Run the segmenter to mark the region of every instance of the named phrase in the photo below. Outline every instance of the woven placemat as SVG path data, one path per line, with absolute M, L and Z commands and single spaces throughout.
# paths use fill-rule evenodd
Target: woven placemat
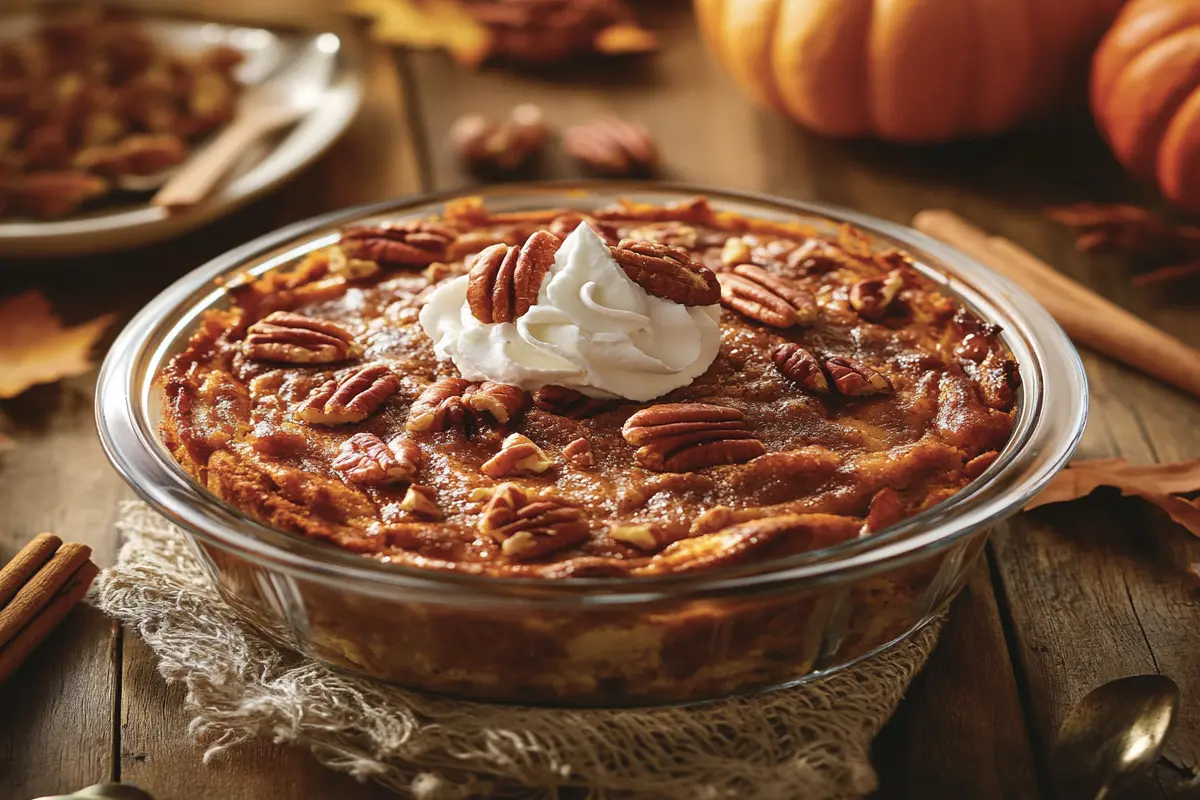
M 909 640 L 851 668 L 793 688 L 692 706 L 626 710 L 565 710 L 492 705 L 432 697 L 338 670 L 279 647 L 242 620 L 220 597 L 204 573 L 184 534 L 141 502 L 123 505 L 118 523 L 125 539 L 116 565 L 102 573 L 96 598 L 99 607 L 139 633 L 159 658 L 159 669 L 166 681 L 185 683 L 193 733 L 208 762 L 229 747 L 256 737 L 308 746 L 322 763 L 364 779 L 374 779 L 416 800 L 454 800 L 471 797 L 558 798 L 565 787 L 582 787 L 589 798 L 840 800 L 863 797 L 877 786 L 868 758 L 869 744 L 889 717 L 936 642 L 939 625 L 928 625 Z

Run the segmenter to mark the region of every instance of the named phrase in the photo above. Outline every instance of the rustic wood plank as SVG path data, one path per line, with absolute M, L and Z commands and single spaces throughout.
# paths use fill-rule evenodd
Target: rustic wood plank
M 872 753 L 884 782 L 876 800 L 906 797 L 927 800 L 1003 800 L 1026 800 L 1041 796 L 998 609 L 987 564 L 981 561 L 972 573 L 963 592 L 955 600 L 937 646 L 921 674 L 916 677 L 898 711 L 875 743 Z
M 202 750 L 186 731 L 191 715 L 184 706 L 183 686 L 168 687 L 157 673 L 155 655 L 136 635 L 125 632 L 121 702 L 121 742 L 119 772 L 122 779 L 147 789 L 159 800 L 190 800 L 196 796 L 196 787 L 203 786 L 205 795 L 233 800 L 273 800 L 300 796 L 345 798 L 351 800 L 383 796 L 386 792 L 377 786 L 362 785 L 347 776 L 322 767 L 306 749 L 257 741 L 230 749 L 210 765 L 202 763 Z M 255 235 L 298 220 L 341 207 L 412 193 L 419 188 L 416 156 L 405 112 L 405 100 L 393 54 L 384 48 L 373 48 L 368 95 L 362 112 L 345 137 L 321 161 L 264 204 Z

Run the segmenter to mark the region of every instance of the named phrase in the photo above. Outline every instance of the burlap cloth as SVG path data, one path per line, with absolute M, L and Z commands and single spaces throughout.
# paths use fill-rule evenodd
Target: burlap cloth
M 863 797 L 877 786 L 868 758 L 869 743 L 889 717 L 936 642 L 938 625 L 927 626 L 906 642 L 855 666 L 797 687 L 693 706 L 629 710 L 564 710 L 491 705 L 431 697 L 340 671 L 277 646 L 241 620 L 213 589 L 183 533 L 140 502 L 124 504 L 118 525 L 125 537 L 117 564 L 102 574 L 95 599 L 100 608 L 139 632 L 158 657 L 164 679 L 186 684 L 192 734 L 205 748 L 205 762 L 253 736 L 306 745 L 326 766 L 380 782 L 418 800 L 449 800 L 472 797 L 558 798 L 566 787 L 584 787 L 576 796 L 607 798 L 836 800 Z

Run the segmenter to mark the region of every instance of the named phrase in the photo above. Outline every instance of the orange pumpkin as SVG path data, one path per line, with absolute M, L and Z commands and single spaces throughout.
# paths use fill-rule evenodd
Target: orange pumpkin
M 1121 163 L 1134 174 L 1146 180 L 1156 180 L 1164 196 L 1192 210 L 1200 212 L 1200 3 L 1196 0 L 1134 0 L 1124 9 L 1094 55 L 1090 99 L 1097 124 Z
M 1123 0 L 694 0 L 701 30 L 711 50 L 744 90 L 764 104 L 789 115 L 813 130 L 832 136 L 873 136 L 907 142 L 932 142 L 1000 132 L 1054 103 L 1076 68 L 1084 66 L 1092 47 L 1116 14 Z

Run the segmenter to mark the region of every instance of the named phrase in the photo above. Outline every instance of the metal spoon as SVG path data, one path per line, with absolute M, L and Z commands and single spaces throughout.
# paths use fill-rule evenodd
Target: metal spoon
M 1051 769 L 1054 774 L 1060 800 L 1112 800 L 1131 786 L 1136 779 L 1157 760 L 1174 721 L 1179 700 L 1179 690 L 1174 681 L 1161 675 L 1135 675 L 1104 683 L 1082 698 L 1062 723 L 1052 751 Z

